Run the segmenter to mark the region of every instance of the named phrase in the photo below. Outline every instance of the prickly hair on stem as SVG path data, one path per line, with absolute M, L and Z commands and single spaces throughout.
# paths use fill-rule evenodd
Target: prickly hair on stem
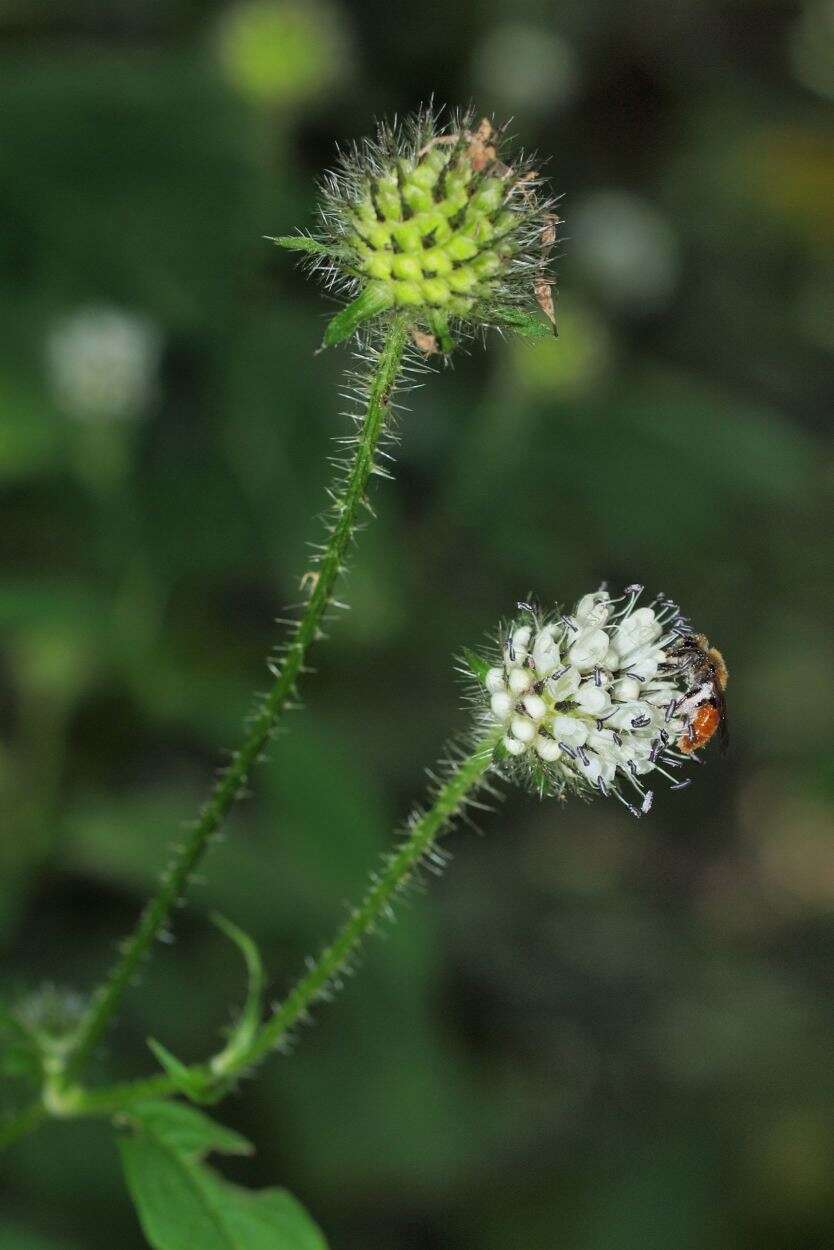
M 300 589 L 305 597 L 300 604 L 288 604 L 279 622 L 288 629 L 288 638 L 273 649 L 268 664 L 275 676 L 298 643 L 299 632 L 304 627 L 307 602 L 319 586 L 323 563 L 326 569 L 333 561 L 334 540 L 338 551 L 337 577 L 342 580 L 349 571 L 349 557 L 356 537 L 376 514 L 364 488 L 357 496 L 351 486 L 358 459 L 367 445 L 366 421 L 369 408 L 380 398 L 374 392 L 387 339 L 374 327 L 365 329 L 356 342 L 353 353 L 354 365 L 344 376 L 339 396 L 348 406 L 340 413 L 350 424 L 347 432 L 334 438 L 338 451 L 328 459 L 334 474 L 327 491 L 327 505 L 319 517 L 323 538 L 308 542 L 308 567 L 300 579 Z M 410 343 L 403 347 L 396 378 L 382 396 L 385 417 L 369 455 L 366 478 L 393 479 L 394 452 L 399 443 L 399 417 L 409 410 L 402 398 L 422 385 L 422 376 L 430 369 L 425 359 Z M 316 641 L 326 637 L 325 628 L 338 614 L 347 610 L 350 605 L 332 596 L 317 626 Z
M 303 254 L 311 270 L 321 276 L 326 289 L 348 303 L 326 328 L 325 347 L 352 335 L 362 325 L 400 315 L 406 317 L 414 340 L 426 354 L 451 351 L 455 337 L 495 325 L 537 337 L 553 332 L 552 259 L 558 221 L 554 202 L 531 158 L 513 148 L 504 128 L 468 109 L 446 115 L 430 106 L 400 121 L 380 122 L 375 136 L 340 152 L 336 168 L 322 179 L 319 210 L 321 222 L 319 232 L 279 238 L 274 242 Z
M 251 716 L 242 743 L 218 777 L 195 822 L 174 849 L 157 893 L 151 898 L 103 982 L 91 997 L 89 1008 L 82 1019 L 67 1058 L 66 1078 L 78 1078 L 114 1015 L 126 991 L 159 935 L 165 932 L 175 906 L 184 895 L 204 854 L 219 832 L 231 808 L 244 792 L 254 767 L 262 758 L 286 710 L 297 701 L 298 688 L 310 648 L 321 638 L 323 627 L 336 602 L 333 594 L 347 562 L 359 517 L 366 505 L 369 479 L 378 468 L 378 449 L 388 427 L 392 401 L 407 348 L 407 332 L 402 322 L 393 320 L 365 365 L 367 371 L 360 388 L 363 409 L 349 463 L 331 495 L 332 505 L 328 537 L 302 584 L 307 591 L 288 643 L 272 665 L 273 682 Z
M 307 1021 L 314 1004 L 329 999 L 340 986 L 344 975 L 352 971 L 363 939 L 393 917 L 396 903 L 420 881 L 422 872 L 440 873 L 448 858 L 438 843 L 460 818 L 469 819 L 469 809 L 485 808 L 478 795 L 498 797 L 491 781 L 496 736 L 492 731 L 475 744 L 451 744 L 435 775 L 431 775 L 431 799 L 425 808 L 416 808 L 406 823 L 397 847 L 385 855 L 380 866 L 372 874 L 364 898 L 351 912 L 331 943 L 326 946 L 265 1024 L 247 1058 L 250 1066 L 265 1058 L 272 1049 L 286 1046 L 298 1025 Z

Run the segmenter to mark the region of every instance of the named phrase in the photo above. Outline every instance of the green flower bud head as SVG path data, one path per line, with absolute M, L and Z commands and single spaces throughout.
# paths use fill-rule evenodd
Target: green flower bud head
M 350 303 L 329 323 L 323 345 L 340 342 L 367 322 L 396 314 L 409 320 L 416 345 L 427 352 L 452 350 L 453 334 L 490 326 L 509 327 L 533 337 L 552 333 L 553 311 L 549 265 L 558 223 L 553 200 L 542 194 L 540 178 L 524 155 L 507 154 L 503 133 L 486 118 L 476 124 L 470 115 L 457 117 L 442 127 L 433 113 L 425 111 L 397 126 L 381 125 L 375 140 L 358 145 L 342 156 L 339 167 L 324 181 L 321 214 L 324 228 L 319 235 L 276 239 L 280 245 L 307 252 L 328 280 L 350 298 Z

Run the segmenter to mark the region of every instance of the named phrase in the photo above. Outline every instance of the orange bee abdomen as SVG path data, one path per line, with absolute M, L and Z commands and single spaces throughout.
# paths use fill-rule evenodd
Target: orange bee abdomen
M 691 753 L 700 749 L 712 738 L 718 727 L 721 719 L 719 709 L 711 703 L 705 703 L 696 710 L 689 728 L 677 742 L 678 749 L 685 753 Z

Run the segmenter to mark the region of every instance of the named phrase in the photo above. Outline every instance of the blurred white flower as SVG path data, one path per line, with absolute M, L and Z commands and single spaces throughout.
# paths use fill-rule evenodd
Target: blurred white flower
M 568 105 L 576 97 L 579 80 L 577 57 L 572 47 L 558 34 L 543 26 L 519 22 L 499 25 L 488 31 L 474 53 L 473 74 L 479 91 L 504 110 L 523 110 L 526 115 Z
M 674 229 L 665 217 L 648 201 L 620 190 L 607 190 L 595 193 L 570 213 L 570 250 L 574 265 L 584 271 L 592 285 L 609 304 L 621 310 L 638 313 L 659 311 L 669 302 L 680 274 L 679 244 Z
M 71 416 L 84 421 L 124 420 L 142 415 L 156 393 L 162 337 L 157 327 L 145 317 L 119 308 L 104 306 L 87 306 L 70 313 L 54 324 L 47 337 L 46 358 L 50 385 L 59 406 Z

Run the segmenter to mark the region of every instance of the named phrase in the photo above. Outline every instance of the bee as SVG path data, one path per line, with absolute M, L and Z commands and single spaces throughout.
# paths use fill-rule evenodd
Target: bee
M 684 707 L 694 708 L 688 728 L 676 743 L 678 750 L 687 754 L 694 753 L 706 745 L 718 731 L 721 751 L 726 751 L 729 741 L 725 700 L 724 696 L 728 680 L 728 668 L 720 651 L 702 634 L 685 634 L 670 653 L 678 660 L 679 670 L 685 674 L 691 685 L 684 698 Z

